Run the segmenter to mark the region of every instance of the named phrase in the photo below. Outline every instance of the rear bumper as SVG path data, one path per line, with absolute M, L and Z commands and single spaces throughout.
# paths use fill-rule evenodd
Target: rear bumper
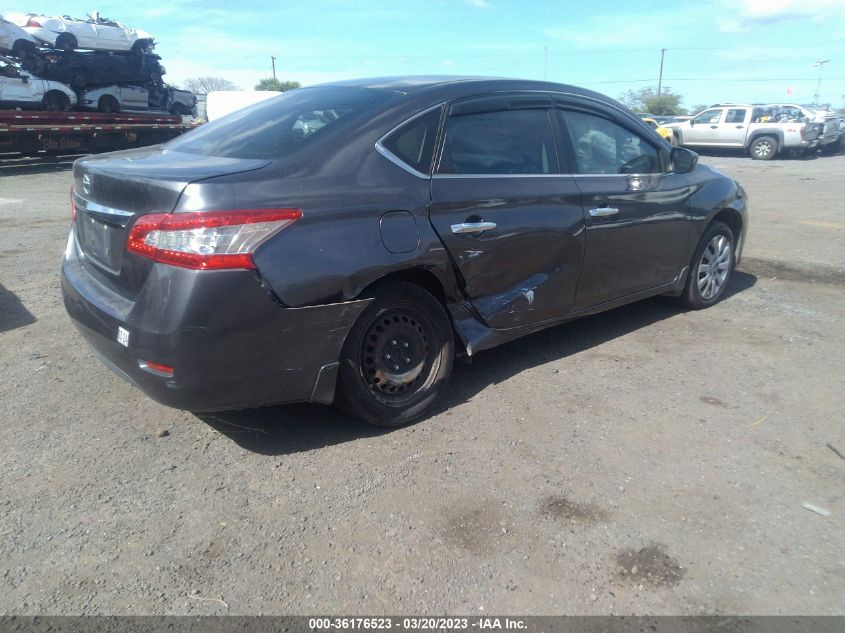
M 292 402 L 311 401 L 329 404 L 333 399 L 340 351 L 348 331 L 369 300 L 300 308 L 283 308 L 262 285 L 260 277 L 252 270 L 194 271 L 156 264 L 137 297 L 131 301 L 87 271 L 71 234 L 62 267 L 62 291 L 66 310 L 85 339 L 111 369 L 163 405 L 193 411 L 216 411 Z M 139 361 L 151 361 L 175 368 L 171 378 L 153 375 L 139 366 Z M 118 327 L 129 331 L 128 346 L 117 342 Z

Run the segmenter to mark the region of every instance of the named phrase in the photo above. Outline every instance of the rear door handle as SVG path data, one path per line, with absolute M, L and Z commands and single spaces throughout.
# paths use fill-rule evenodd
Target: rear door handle
M 602 207 L 600 208 L 589 209 L 591 210 L 589 212 L 592 217 L 602 217 L 611 216 L 619 213 L 619 209 L 611 207 Z
M 493 222 L 479 221 L 480 222 L 460 223 L 451 225 L 451 230 L 453 234 L 473 233 L 477 233 L 497 228 L 497 224 Z
M 710 128 L 713 129 L 718 129 L 718 125 L 711 125 Z

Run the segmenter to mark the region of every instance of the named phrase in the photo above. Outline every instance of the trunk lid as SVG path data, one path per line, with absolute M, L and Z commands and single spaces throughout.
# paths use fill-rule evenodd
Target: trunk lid
M 73 197 L 77 212 L 75 226 L 76 242 L 87 268 L 102 281 L 125 296 L 133 298 L 141 288 L 153 263 L 138 256 L 124 254 L 129 228 L 138 216 L 153 213 L 172 212 L 186 187 L 191 183 L 221 176 L 261 169 L 269 164 L 270 160 L 226 158 L 173 152 L 160 146 L 79 159 L 74 165 Z

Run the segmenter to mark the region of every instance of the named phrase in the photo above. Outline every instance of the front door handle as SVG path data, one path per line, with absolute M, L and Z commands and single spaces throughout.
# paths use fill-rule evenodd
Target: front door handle
M 453 234 L 473 233 L 477 233 L 497 228 L 497 224 L 493 222 L 480 221 L 478 222 L 472 222 L 455 224 L 451 225 L 451 230 Z
M 713 129 L 718 129 L 718 125 L 711 125 L 710 128 Z
M 589 212 L 592 217 L 602 217 L 611 216 L 619 213 L 619 209 L 611 207 L 592 208 Z

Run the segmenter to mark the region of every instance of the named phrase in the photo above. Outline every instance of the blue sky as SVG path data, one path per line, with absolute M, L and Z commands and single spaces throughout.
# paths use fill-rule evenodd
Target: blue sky
M 107 1 L 92 5 L 76 1 L 6 0 L 1 11 L 83 16 L 96 8 L 103 15 L 154 33 L 171 83 L 202 75 L 220 76 L 248 89 L 271 72 L 270 55 L 277 56 L 277 76 L 310 84 L 352 77 L 421 74 L 463 74 L 537 78 L 581 85 L 615 97 L 627 90 L 657 84 L 661 48 L 665 48 L 664 85 L 683 95 L 685 107 L 721 101 L 812 101 L 817 88 L 817 61 L 831 59 L 823 68 L 820 101 L 842 106 L 845 100 L 845 0 L 769 0 L 625 1 L 565 2 L 558 0 L 364 0 L 359 2 L 332 0 L 262 0 L 243 2 L 216 0 L 181 0 Z M 547 71 L 544 51 L 548 47 Z

